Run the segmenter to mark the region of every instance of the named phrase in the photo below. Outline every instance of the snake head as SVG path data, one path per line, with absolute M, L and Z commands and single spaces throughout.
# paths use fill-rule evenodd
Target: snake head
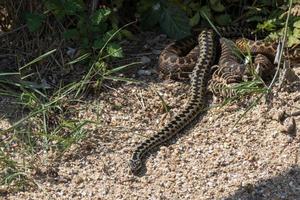
M 131 171 L 133 174 L 137 174 L 138 170 L 139 172 L 142 167 L 142 163 L 140 159 L 133 159 L 129 161 L 129 163 Z

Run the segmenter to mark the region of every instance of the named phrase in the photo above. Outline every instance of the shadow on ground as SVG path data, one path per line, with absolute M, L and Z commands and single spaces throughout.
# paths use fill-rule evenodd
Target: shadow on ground
M 270 179 L 264 180 L 259 181 L 256 185 L 247 185 L 242 187 L 238 190 L 232 195 L 221 200 L 275 200 L 279 199 L 290 200 L 295 200 L 300 199 L 300 166 L 293 166 L 290 170 L 280 175 Z

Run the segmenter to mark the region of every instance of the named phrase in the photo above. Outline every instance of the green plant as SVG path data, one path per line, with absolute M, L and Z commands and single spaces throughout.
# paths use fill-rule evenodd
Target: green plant
M 110 40 L 110 42 L 106 44 L 106 42 L 111 36 L 118 28 L 118 22 L 113 12 L 110 8 L 106 7 L 99 8 L 92 13 L 89 13 L 87 7 L 82 0 L 68 0 L 64 1 L 56 0 L 46 0 L 43 2 L 45 9 L 45 11 L 41 13 L 32 12 L 30 13 L 26 13 L 26 21 L 30 31 L 34 32 L 39 30 L 45 22 L 47 18 L 51 18 L 51 14 L 60 22 L 62 23 L 65 29 L 63 35 L 66 40 L 70 40 L 75 42 L 85 49 L 92 49 L 96 51 L 105 48 L 106 53 L 113 57 L 122 57 L 122 51 L 120 45 Z M 114 38 L 119 38 L 120 40 L 121 35 L 117 34 Z
M 153 0 L 140 0 L 137 5 L 137 10 L 141 17 L 141 23 L 144 28 L 152 28 L 159 24 L 161 30 L 174 39 L 179 39 L 190 35 L 192 27 L 199 25 L 209 26 L 207 19 L 217 26 L 226 26 L 238 22 L 255 23 L 259 23 L 257 28 L 261 30 L 274 32 L 271 35 L 273 39 L 278 38 L 278 35 L 282 35 L 282 29 L 285 23 L 284 19 L 288 8 L 284 2 L 280 1 L 229 1 L 231 0 L 223 1 L 219 0 L 187 1 L 167 0 L 169 1 Z M 288 36 L 289 46 L 298 45 L 299 43 L 299 18 L 295 17 L 289 23 L 290 30 Z
M 73 144 L 78 142 L 87 136 L 86 125 L 93 122 L 86 120 L 78 120 L 68 116 L 73 116 L 69 114 L 76 111 L 65 108 L 78 100 L 72 98 L 80 84 L 78 83 L 68 85 L 59 89 L 55 92 L 50 94 L 47 91 L 47 87 L 28 81 L 21 80 L 21 73 L 0 73 L 0 94 L 4 96 L 8 96 L 14 99 L 15 105 L 24 110 L 22 117 L 5 130 L 0 131 L 1 138 L 0 145 L 0 165 L 1 185 L 22 187 L 26 185 L 31 185 L 33 179 L 31 179 L 31 164 L 35 154 L 45 151 L 46 152 L 55 149 L 63 152 Z M 55 49 L 42 55 L 20 68 L 20 70 L 24 70 L 29 67 L 44 59 L 55 52 Z
M 58 155 L 62 155 L 64 151 L 68 150 L 71 145 L 80 141 L 88 136 L 86 125 L 91 124 L 97 124 L 96 122 L 87 120 L 77 119 L 73 116 L 77 111 L 70 108 L 70 106 L 80 101 L 87 87 L 95 81 L 99 81 L 101 86 L 102 81 L 106 79 L 112 80 L 129 81 L 130 79 L 115 77 L 114 74 L 126 68 L 134 63 L 123 66 L 116 67 L 112 69 L 108 68 L 104 60 L 114 55 L 116 57 L 121 54 L 120 47 L 115 51 L 114 43 L 111 42 L 115 36 L 128 25 L 125 25 L 110 34 L 106 39 L 102 48 L 98 50 L 98 53 L 92 56 L 92 52 L 84 54 L 65 65 L 73 65 L 80 62 L 89 57 L 92 58 L 89 62 L 89 70 L 79 81 L 53 88 L 45 84 L 38 84 L 34 82 L 22 80 L 31 76 L 31 73 L 24 78 L 24 72 L 33 66 L 38 64 L 50 56 L 53 56 L 57 50 L 51 50 L 36 58 L 19 68 L 19 72 L 5 73 L 0 73 L 0 94 L 15 98 L 15 103 L 24 109 L 24 116 L 13 123 L 10 127 L 5 130 L 0 131 L 0 135 L 6 139 L 0 142 L 0 147 L 3 151 L 4 156 L 0 157 L 1 167 L 1 179 L 0 183 L 10 188 L 16 188 L 17 185 L 23 186 L 30 185 L 34 180 L 31 176 L 31 172 L 34 167 L 32 164 L 35 155 L 42 152 L 55 151 L 59 152 Z M 10 148 L 11 144 L 15 144 L 19 147 L 10 152 Z M 20 156 L 14 157 L 16 154 Z M 14 162 L 10 162 L 13 158 Z M 110 45 L 114 47 L 107 47 Z
M 229 25 L 232 21 L 232 17 L 226 11 L 228 7 L 226 8 L 224 4 L 219 0 L 193 1 L 181 1 L 171 0 L 167 1 L 153 0 L 141 0 L 138 5 L 138 12 L 141 13 L 142 23 L 143 27 L 152 27 L 159 23 L 162 30 L 171 37 L 178 39 L 188 36 L 191 32 L 191 28 L 194 26 L 202 24 L 202 25 L 206 24 L 207 26 L 206 16 L 214 23 L 218 25 Z

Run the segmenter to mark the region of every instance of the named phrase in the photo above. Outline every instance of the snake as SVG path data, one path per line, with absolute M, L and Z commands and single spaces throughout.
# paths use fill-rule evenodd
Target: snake
M 213 31 L 208 30 L 204 30 L 198 35 L 199 56 L 197 60 L 197 63 L 194 68 L 192 73 L 190 91 L 191 89 L 191 97 L 186 107 L 177 115 L 164 127 L 158 132 L 154 135 L 139 145 L 134 152 L 130 161 L 130 167 L 133 174 L 138 173 L 142 166 L 142 160 L 146 152 L 150 150 L 154 147 L 168 140 L 180 131 L 194 119 L 204 108 L 204 99 L 203 99 L 205 91 L 205 78 L 210 66 L 213 64 L 215 56 L 215 50 L 216 46 L 214 37 L 216 36 Z
M 222 37 L 221 41 L 221 56 L 218 65 L 214 66 L 217 70 L 214 71 L 212 78 L 209 82 L 208 86 L 208 90 L 213 93 L 213 97 L 217 100 L 221 100 L 227 98 L 237 97 L 237 83 L 247 80 L 255 74 L 259 76 L 262 80 L 266 81 L 273 77 L 275 72 L 275 68 L 273 62 L 277 53 L 278 43 L 274 42 L 268 42 L 260 40 L 256 40 L 256 41 L 244 38 L 237 39 L 233 42 Z M 300 58 L 300 51 L 299 47 L 292 49 L 285 48 L 283 51 L 283 58 L 288 60 L 292 62 L 299 62 Z M 248 54 L 254 57 L 253 63 L 244 64 L 239 61 L 240 54 Z
M 297 17 L 299 17 L 300 15 L 300 3 L 293 5 L 293 7 L 291 9 L 291 15 Z
M 240 63 L 239 58 L 238 51 L 233 41 L 222 38 L 220 39 L 221 47 L 221 55 L 218 64 L 212 67 L 216 69 L 213 73 L 211 78 L 208 83 L 208 90 L 212 92 L 214 97 L 216 97 L 216 100 L 220 100 L 224 97 L 231 98 L 236 95 L 235 91 L 232 89 L 236 83 L 241 82 L 246 69 L 246 65 Z
M 276 51 L 277 45 L 273 43 L 267 44 L 260 41 L 253 41 L 253 34 L 251 29 L 245 28 L 242 30 L 237 27 L 226 27 L 221 29 L 221 34 L 224 38 L 222 38 L 212 29 L 204 29 L 200 31 L 197 38 L 186 38 L 169 44 L 161 53 L 159 57 L 159 69 L 163 77 L 167 78 L 178 79 L 187 78 L 191 73 L 190 80 L 190 97 L 186 106 L 176 115 L 161 129 L 136 147 L 129 162 L 130 167 L 132 174 L 138 174 L 142 168 L 145 155 L 157 146 L 158 146 L 169 140 L 182 130 L 201 113 L 205 112 L 206 108 L 204 98 L 206 91 L 206 86 L 211 87 L 217 93 L 221 93 L 225 85 L 231 85 L 241 81 L 246 68 L 234 54 L 232 49 L 237 49 L 244 53 L 249 50 L 257 55 L 255 62 L 265 64 L 266 69 L 270 68 L 268 63 L 266 64 L 265 59 L 273 58 Z M 299 58 L 298 51 L 289 55 L 288 52 L 284 53 L 285 57 Z M 225 38 L 235 38 L 243 36 L 250 39 L 238 39 L 234 44 Z M 229 89 L 223 96 L 233 95 Z M 263 33 L 258 36 L 263 38 Z M 208 81 L 211 76 L 213 81 Z M 216 89 L 218 85 L 220 88 Z
M 209 79 L 208 75 L 212 67 L 217 61 L 221 53 L 217 51 L 220 49 L 220 44 L 219 37 L 213 29 L 205 29 L 200 31 L 200 33 L 197 38 L 197 43 L 194 39 L 180 40 L 172 43 L 165 48 L 160 55 L 159 62 L 159 67 L 163 73 L 166 73 L 168 77 L 175 77 L 176 79 L 178 73 L 184 73 L 192 70 L 190 81 L 191 81 L 190 92 L 190 97 L 186 106 L 176 115 L 160 130 L 152 136 L 137 146 L 129 162 L 130 167 L 132 174 L 138 174 L 142 168 L 146 153 L 150 151 L 155 147 L 169 140 L 184 128 L 201 113 L 205 111 L 206 106 L 204 102 L 204 97 L 206 90 L 207 80 Z M 249 37 L 253 37 L 252 30 L 245 27 L 243 31 L 236 27 L 226 27 L 221 29 L 222 35 L 226 35 L 226 37 L 238 37 L 244 35 Z M 180 59 L 186 52 L 188 59 Z M 193 49 L 188 46 L 194 44 L 198 45 Z M 191 56 L 196 54 L 196 58 Z M 182 48 L 177 46 L 181 44 Z

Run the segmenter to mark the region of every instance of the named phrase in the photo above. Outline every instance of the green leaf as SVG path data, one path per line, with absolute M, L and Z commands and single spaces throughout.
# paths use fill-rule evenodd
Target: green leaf
M 225 11 L 225 7 L 224 6 L 221 2 L 220 0 L 210 0 L 210 5 L 211 9 L 217 12 L 221 12 Z
M 295 28 L 299 28 L 300 30 L 300 20 L 299 20 L 295 22 L 294 23 L 293 25 Z
M 109 39 L 110 41 L 112 36 L 113 38 L 114 33 L 115 35 L 116 30 L 112 29 L 113 30 L 108 31 L 103 35 L 102 35 L 95 40 L 94 40 L 93 44 L 93 48 L 98 49 L 102 49 Z M 116 37 L 120 35 L 120 33 L 118 33 L 114 36 Z
M 111 30 L 106 32 L 104 36 L 103 35 L 103 40 L 106 41 L 111 39 L 111 37 L 115 38 L 113 37 L 119 37 L 120 35 L 120 33 L 116 33 L 117 31 L 117 29 L 113 29 Z
M 44 16 L 39 14 L 33 13 L 29 13 L 25 15 L 26 19 L 26 22 L 31 33 L 32 32 L 36 31 L 41 27 L 44 17 Z
M 277 25 L 275 25 L 273 20 L 266 20 L 268 21 L 264 21 L 261 25 L 261 23 L 257 25 L 257 28 L 261 30 L 265 30 L 270 31 L 275 30 L 276 26 Z
M 101 49 L 105 44 L 106 42 L 102 39 L 104 38 L 98 38 L 100 39 L 96 39 L 93 44 L 93 48 L 97 49 Z
M 191 29 L 190 25 L 189 24 L 189 20 L 185 13 L 180 9 L 177 7 L 171 6 L 166 8 L 165 8 L 161 14 L 160 21 L 160 26 L 161 28 L 166 34 L 175 39 L 180 39 L 190 35 Z
M 92 19 L 92 23 L 96 25 L 100 24 L 101 23 L 105 22 L 105 21 L 110 14 L 111 14 L 111 10 L 107 8 L 102 8 L 100 9 L 95 12 L 94 13 L 91 18 Z
M 113 57 L 119 57 L 117 58 L 123 57 L 123 53 L 122 49 L 120 45 L 116 43 L 109 43 L 106 48 L 109 55 Z
M 298 38 L 300 39 L 300 28 L 295 28 L 293 31 L 293 35 Z
M 191 9 L 193 11 L 199 11 L 201 4 L 200 2 L 192 2 L 187 5 L 189 9 Z
M 287 42 L 288 46 L 288 47 L 292 47 L 291 46 L 300 44 L 300 39 L 296 37 L 293 35 L 292 35 L 288 37 L 288 44 Z
M 75 12 L 83 11 L 84 9 L 84 5 L 85 5 L 82 0 L 67 0 L 65 1 L 60 1 L 65 3 L 63 3 L 62 2 L 64 10 L 68 15 L 73 15 L 77 13 Z
M 198 24 L 199 24 L 200 19 L 200 15 L 199 12 L 195 12 L 197 13 L 190 19 L 190 24 L 192 27 Z
M 220 14 L 222 15 L 217 15 L 215 18 L 216 21 L 219 25 L 224 26 L 229 25 L 231 23 L 231 19 L 229 15 L 227 14 Z
M 155 4 L 152 8 L 142 14 L 142 27 L 145 28 L 150 28 L 156 25 L 159 21 L 161 14 L 162 10 L 160 4 Z

